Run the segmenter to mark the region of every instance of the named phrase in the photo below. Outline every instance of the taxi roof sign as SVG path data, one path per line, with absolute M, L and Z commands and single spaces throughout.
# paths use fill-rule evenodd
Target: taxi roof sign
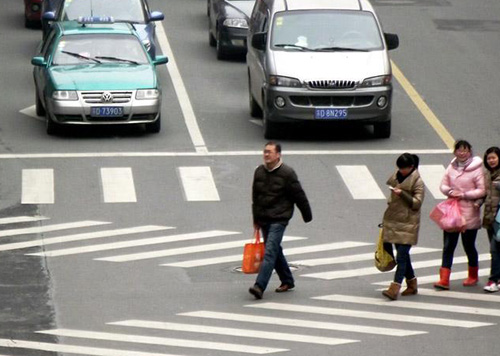
M 82 16 L 78 17 L 78 23 L 83 24 L 113 24 L 114 22 L 114 18 L 110 16 Z

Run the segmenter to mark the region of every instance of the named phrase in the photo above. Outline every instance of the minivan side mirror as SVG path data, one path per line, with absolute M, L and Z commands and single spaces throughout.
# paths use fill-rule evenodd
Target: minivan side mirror
M 164 20 L 164 14 L 162 12 L 158 11 L 154 11 L 149 14 L 149 21 L 160 21 Z
M 266 46 L 267 38 L 267 32 L 260 32 L 262 33 L 257 33 L 253 35 L 251 39 L 251 43 L 252 47 L 258 50 L 265 50 Z
M 398 48 L 399 46 L 399 38 L 397 34 L 384 33 L 384 37 L 387 44 L 388 50 L 392 50 Z
M 56 17 L 55 12 L 51 11 L 47 11 L 49 12 L 45 12 L 42 16 L 42 19 L 45 21 L 55 21 Z

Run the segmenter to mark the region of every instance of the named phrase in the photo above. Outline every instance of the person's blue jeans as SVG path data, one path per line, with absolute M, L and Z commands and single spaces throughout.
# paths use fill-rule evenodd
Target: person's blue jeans
M 286 226 L 286 225 L 274 223 L 267 225 L 261 226 L 265 244 L 265 254 L 255 284 L 264 291 L 266 289 L 272 274 L 275 269 L 282 283 L 283 284 L 294 285 L 294 280 L 290 269 L 282 250 L 281 244 Z
M 493 229 L 488 229 L 488 236 L 490 240 L 491 265 L 490 275 L 488 279 L 496 283 L 500 282 L 500 242 L 497 242 L 493 237 L 493 233 L 494 233 Z
M 402 283 L 404 278 L 408 280 L 415 278 L 414 270 L 411 263 L 410 254 L 411 245 L 401 244 L 395 244 L 397 254 L 396 256 L 397 268 L 394 277 L 394 282 L 400 284 Z
M 442 267 L 445 268 L 451 269 L 453 262 L 453 258 L 455 249 L 458 243 L 458 239 L 460 234 L 459 232 L 449 232 L 443 231 L 443 237 L 444 241 L 443 246 L 442 263 Z M 466 230 L 465 232 L 461 233 L 463 246 L 468 259 L 468 267 L 478 267 L 478 253 L 475 246 L 475 242 L 477 235 L 477 229 L 470 230 Z

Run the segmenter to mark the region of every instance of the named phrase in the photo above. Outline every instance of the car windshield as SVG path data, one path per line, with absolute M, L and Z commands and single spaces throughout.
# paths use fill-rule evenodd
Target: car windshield
M 77 20 L 81 16 L 109 16 L 113 17 L 115 21 L 124 21 L 136 23 L 144 23 L 147 21 L 143 5 L 141 0 L 121 0 L 117 1 L 103 0 L 66 0 L 59 19 L 63 21 Z
M 304 51 L 361 51 L 380 50 L 384 47 L 377 23 L 372 13 L 357 11 L 324 11 L 320 12 L 310 11 L 291 11 L 284 13 L 277 13 L 273 22 L 271 46 L 276 49 Z
M 55 51 L 52 64 L 55 65 L 73 65 L 86 63 L 90 64 L 111 62 L 116 63 L 143 64 L 149 63 L 146 53 L 141 43 L 138 38 L 132 35 L 94 35 L 68 35 L 61 38 Z

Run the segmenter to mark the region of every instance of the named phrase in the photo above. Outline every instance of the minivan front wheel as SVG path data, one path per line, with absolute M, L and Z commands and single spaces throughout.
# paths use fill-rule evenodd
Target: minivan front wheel
M 279 125 L 270 121 L 269 121 L 268 117 L 269 115 L 266 109 L 264 109 L 263 112 L 263 126 L 264 138 L 267 139 L 278 138 L 279 134 Z
M 250 115 L 253 117 L 262 117 L 262 110 L 256 101 L 252 94 L 251 83 L 250 75 L 248 75 L 248 83 L 249 101 Z
M 375 137 L 380 138 L 389 138 L 391 135 L 391 120 L 380 123 L 374 124 L 374 133 Z

